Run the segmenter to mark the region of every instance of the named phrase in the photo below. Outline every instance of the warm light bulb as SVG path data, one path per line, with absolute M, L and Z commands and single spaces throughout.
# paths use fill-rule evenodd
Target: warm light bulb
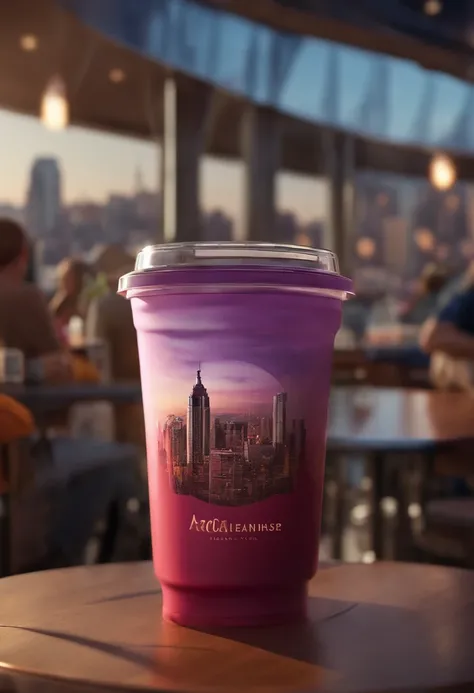
M 362 237 L 357 241 L 356 248 L 356 252 L 359 257 L 363 258 L 368 259 L 372 258 L 375 253 L 376 248 L 375 243 L 371 238 L 367 237 Z
M 20 46 L 24 51 L 31 52 L 35 51 L 38 47 L 38 39 L 36 35 L 32 34 L 25 34 L 20 37 Z
M 126 76 L 124 71 L 119 68 L 115 68 L 109 71 L 109 78 L 111 82 L 118 84 L 124 81 Z
M 430 16 L 434 16 L 439 15 L 443 8 L 442 2 L 439 0 L 426 0 L 424 7 L 424 13 Z
M 435 155 L 430 164 L 429 177 L 431 182 L 434 187 L 440 190 L 447 190 L 453 186 L 456 180 L 456 169 L 453 160 L 445 155 Z
M 41 107 L 41 119 L 43 123 L 48 129 L 55 130 L 61 130 L 68 126 L 69 118 L 69 105 L 66 96 L 66 89 L 63 81 L 59 76 L 55 76 L 49 82 L 42 98 Z

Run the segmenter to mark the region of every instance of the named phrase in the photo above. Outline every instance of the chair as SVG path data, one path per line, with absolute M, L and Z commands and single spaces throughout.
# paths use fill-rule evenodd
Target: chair
M 137 475 L 137 452 L 133 446 L 92 440 L 74 440 L 65 437 L 52 439 L 31 439 L 23 441 L 22 462 L 31 469 L 30 481 L 12 501 L 12 511 L 8 534 L 11 563 L 9 572 L 23 572 L 81 564 L 85 562 L 87 546 L 92 538 L 98 544 L 93 562 L 107 562 L 114 559 L 119 535 L 127 519 L 127 502 L 142 492 Z

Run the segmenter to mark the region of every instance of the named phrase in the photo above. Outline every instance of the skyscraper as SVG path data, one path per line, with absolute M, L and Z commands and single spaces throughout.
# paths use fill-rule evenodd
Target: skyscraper
M 286 441 L 286 420 L 287 398 L 287 393 L 284 392 L 276 394 L 273 398 L 273 425 L 272 438 L 273 446 L 284 445 Z
M 289 463 L 290 467 L 288 473 L 295 477 L 297 471 L 304 458 L 306 442 L 306 435 L 305 421 L 302 419 L 293 419 L 291 427 L 291 432 L 289 436 Z
M 224 424 L 225 436 L 225 448 L 229 450 L 243 452 L 244 448 L 244 444 L 248 439 L 248 422 L 228 422 Z
M 408 245 L 409 241 L 408 220 L 402 217 L 388 217 L 382 221 L 383 247 L 383 256 L 384 266 L 403 277 L 408 263 Z
M 211 435 L 210 412 L 210 401 L 207 391 L 202 382 L 201 377 L 201 370 L 198 368 L 196 382 L 188 401 L 187 426 L 187 462 L 189 466 L 199 465 L 203 465 L 206 459 L 210 454 L 210 439 Z
M 186 464 L 186 428 L 184 420 L 180 417 L 172 415 L 167 417 L 164 429 L 164 448 L 166 452 L 166 462 L 170 469 L 176 466 L 182 466 Z
M 272 421 L 270 417 L 263 417 L 260 421 L 260 439 L 262 443 L 264 441 L 269 442 L 272 438 L 272 431 L 271 429 Z
M 39 158 L 34 161 L 31 171 L 30 182 L 27 199 L 27 225 L 32 237 L 45 239 L 53 234 L 57 226 L 62 205 L 61 192 L 61 174 L 57 160 L 52 158 Z
M 226 446 L 225 441 L 225 432 L 224 427 L 221 422 L 219 418 L 214 419 L 214 447 L 219 450 L 223 450 Z

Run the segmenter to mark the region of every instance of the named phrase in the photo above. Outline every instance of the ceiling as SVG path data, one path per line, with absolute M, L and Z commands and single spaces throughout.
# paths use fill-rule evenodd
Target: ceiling
M 111 43 L 84 26 L 70 15 L 58 9 L 52 0 L 17 0 L 0 4 L 0 107 L 32 115 L 38 115 L 42 93 L 51 76 L 59 72 L 66 82 L 73 123 L 147 137 L 151 136 L 153 124 L 147 98 L 153 89 L 158 93 L 165 74 L 160 67 L 146 62 L 139 56 Z M 32 34 L 38 37 L 38 50 L 29 53 L 20 48 L 20 37 L 25 34 Z M 123 69 L 127 79 L 121 84 L 111 83 L 108 72 L 117 68 Z
M 164 68 L 106 39 L 83 25 L 72 16 L 58 9 L 52 0 L 15 0 L 15 2 L 0 2 L 0 107 L 34 116 L 38 114 L 41 95 L 50 77 L 59 71 L 67 84 L 72 123 L 79 125 L 149 139 L 159 139 L 162 131 L 161 92 L 166 72 Z M 282 123 L 282 168 L 305 174 L 314 175 L 322 172 L 324 167 L 323 145 L 329 131 L 288 117 L 280 116 Z M 421 149 L 405 148 L 355 138 L 356 166 L 425 176 L 431 153 Z M 219 92 L 215 118 L 208 142 L 208 154 L 236 158 L 240 156 L 240 119 L 247 105 L 244 101 Z M 460 157 L 458 161 L 460 175 L 474 179 L 474 160 Z M 20 38 L 26 34 L 34 34 L 38 39 L 38 49 L 32 53 L 21 49 Z M 112 69 L 121 69 L 125 75 L 125 80 L 117 84 L 108 79 Z
M 412 60 L 427 69 L 440 71 L 464 79 L 472 79 L 473 53 L 472 39 L 474 24 L 473 3 L 469 0 L 430 0 L 439 3 L 440 11 L 434 15 L 427 14 L 425 10 L 427 0 L 257 0 L 203 0 L 203 4 L 208 4 L 268 25 L 276 29 L 330 40 L 377 52 Z

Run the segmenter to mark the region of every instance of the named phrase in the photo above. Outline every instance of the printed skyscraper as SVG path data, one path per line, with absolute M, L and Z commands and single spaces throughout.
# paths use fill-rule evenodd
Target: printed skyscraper
M 208 393 L 201 380 L 201 370 L 198 368 L 196 382 L 188 401 L 187 426 L 187 462 L 189 467 L 195 472 L 195 465 L 203 465 L 210 454 L 211 423 L 210 416 L 210 402 Z

